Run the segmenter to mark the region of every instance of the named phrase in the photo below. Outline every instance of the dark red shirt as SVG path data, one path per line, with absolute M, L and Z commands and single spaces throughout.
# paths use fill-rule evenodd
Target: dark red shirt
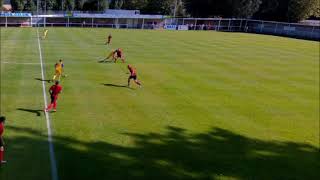
M 131 74 L 131 76 L 136 76 L 136 70 L 133 68 L 129 68 L 129 70 Z
M 49 92 L 50 90 L 51 94 L 50 92 L 51 96 L 57 96 L 60 92 L 61 94 L 62 88 L 60 85 L 53 85 L 52 87 L 51 85 Z
M 1 137 L 4 131 L 4 123 L 0 123 L 0 135 Z
M 120 50 L 116 50 L 116 53 L 118 57 L 122 57 L 122 51 Z

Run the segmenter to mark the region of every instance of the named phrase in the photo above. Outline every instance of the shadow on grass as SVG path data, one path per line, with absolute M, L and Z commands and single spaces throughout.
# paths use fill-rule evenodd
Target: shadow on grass
M 39 78 L 34 78 L 35 80 L 42 81 L 49 83 L 51 82 L 51 80 L 47 80 Z
M 224 129 L 214 128 L 207 132 L 201 133 L 193 133 L 181 128 L 169 126 L 164 133 L 156 133 L 152 132 L 143 134 L 131 133 L 118 134 L 124 136 L 133 144 L 129 147 L 110 143 L 97 139 L 97 141 L 82 141 L 74 139 L 70 137 L 54 136 L 54 141 L 56 156 L 58 164 L 59 179 L 63 180 L 74 179 L 101 179 L 160 180 L 193 179 L 218 179 L 225 177 L 241 179 L 319 179 L 318 171 L 320 166 L 319 157 L 319 148 L 306 144 L 300 143 L 273 141 L 265 141 L 246 137 Z M 20 152 L 15 149 L 17 147 L 23 147 L 25 143 L 38 144 L 45 144 L 46 135 L 33 129 L 8 126 L 6 130 L 33 134 L 40 138 L 32 139 L 23 136 L 14 138 L 8 137 L 9 146 L 7 151 Z M 38 163 L 30 161 L 25 166 L 18 164 L 22 168 L 31 168 L 33 163 Z M 15 158 L 22 158 L 11 152 L 8 160 Z M 31 153 L 30 158 L 37 155 Z M 23 171 L 27 173 L 33 173 L 29 171 Z
M 111 84 L 103 84 L 104 86 L 111 87 L 123 88 L 132 89 L 132 88 L 125 85 L 121 85 Z
M 17 110 L 23 111 L 27 112 L 34 113 L 38 116 L 41 116 L 41 112 L 42 114 L 43 110 L 37 110 L 29 109 L 21 108 L 17 108 Z
M 98 61 L 98 63 L 113 63 L 113 61 L 109 60 L 102 60 Z

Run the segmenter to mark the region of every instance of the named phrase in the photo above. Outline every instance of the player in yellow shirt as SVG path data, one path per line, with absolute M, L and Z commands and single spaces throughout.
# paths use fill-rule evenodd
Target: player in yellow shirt
M 67 77 L 67 76 L 64 72 L 64 64 L 61 58 L 58 63 L 61 67 L 61 76 L 63 77 Z
M 48 29 L 45 29 L 45 32 L 44 30 L 42 38 L 43 40 L 46 39 L 47 33 L 48 33 Z
M 57 80 L 60 81 L 60 80 L 62 73 L 63 65 L 62 60 L 59 60 L 59 62 L 55 64 L 55 75 L 54 75 L 52 80 L 53 82 Z

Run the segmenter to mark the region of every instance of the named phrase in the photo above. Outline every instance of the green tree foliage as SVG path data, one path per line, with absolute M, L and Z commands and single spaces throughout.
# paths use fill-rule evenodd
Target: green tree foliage
M 315 10 L 318 5 L 319 1 L 317 0 L 290 0 L 289 3 L 287 15 L 290 22 L 297 22 L 301 20 L 303 20 L 309 17 L 314 14 Z
M 86 11 L 95 11 L 96 9 L 95 4 L 93 0 L 88 0 L 86 1 L 85 1 L 83 5 L 81 10 Z
M 25 2 L 23 10 L 26 11 L 27 11 L 31 12 L 36 10 L 36 6 L 34 1 L 32 0 L 26 0 L 26 2 Z
M 305 19 L 311 16 L 318 17 L 320 17 L 320 0 L 263 0 L 263 1 L 258 12 L 254 15 L 254 18 L 268 20 L 282 21 L 297 22 L 301 20 Z
M 103 11 L 107 9 L 108 9 L 108 1 L 106 0 L 88 0 L 86 1 L 81 2 L 76 3 L 76 8 L 77 10 L 90 11 Z
M 233 11 L 232 16 L 234 17 L 247 18 L 251 18 L 254 14 L 255 13 L 259 10 L 260 5 L 262 2 L 262 0 L 236 0 L 232 1 L 232 7 Z
M 64 0 L 64 4 L 65 2 L 64 7 L 65 9 L 64 10 L 70 11 L 74 10 L 75 5 L 75 1 L 73 0 Z
M 112 0 L 110 4 L 110 8 L 113 9 L 122 9 L 125 2 L 125 0 Z
M 213 12 L 214 10 L 217 14 L 217 6 L 214 6 L 214 4 L 213 0 L 206 0 L 208 1 L 202 0 L 184 0 L 184 2 L 187 13 L 194 17 L 208 17 L 213 16 L 212 10 Z
M 123 7 L 122 7 L 123 9 L 136 10 L 140 10 L 144 9 L 147 5 L 149 0 L 125 0 L 123 3 Z
M 316 18 L 320 19 L 320 0 L 317 0 L 316 3 L 316 4 L 312 10 L 312 11 L 311 15 Z
M 185 7 L 183 0 L 177 0 L 177 1 L 176 16 L 179 17 L 185 17 L 187 15 Z
M 262 0 L 223 0 L 225 1 L 217 0 L 184 0 L 187 12 L 191 14 L 191 16 L 198 17 L 210 17 L 214 16 L 233 17 L 241 17 L 248 18 L 252 17 L 254 13 L 256 13 L 259 9 L 260 5 L 262 2 Z
M 75 10 L 82 10 L 83 8 L 83 6 L 86 1 L 87 0 L 75 0 Z
M 262 0 L 262 2 L 258 11 L 254 16 L 255 18 L 260 19 L 268 19 L 266 18 L 271 17 L 275 16 L 276 13 L 277 15 L 277 10 L 279 6 L 279 0 Z
M 175 2 L 175 0 L 160 0 L 162 1 L 156 0 L 149 0 L 145 8 L 143 9 L 142 10 L 143 13 L 154 14 L 159 14 L 172 15 L 172 12 L 174 8 Z
M 172 15 L 176 1 L 176 0 L 113 0 L 110 5 L 110 8 L 117 9 L 139 10 L 143 13 L 152 14 L 161 14 Z M 184 8 L 182 5 L 182 0 L 177 0 L 178 8 L 176 9 L 176 13 L 183 12 Z
M 97 0 L 97 3 L 98 11 L 104 11 L 109 8 L 108 0 Z
M 284 21 L 288 21 L 287 13 L 288 11 L 289 1 L 291 0 L 271 0 L 273 2 L 268 2 L 269 0 L 263 0 L 263 2 L 261 6 L 263 8 L 267 6 L 269 6 L 266 10 L 262 9 L 259 10 L 255 17 L 259 19 L 267 20 Z
M 18 11 L 23 11 L 24 9 L 25 1 L 23 0 L 11 0 L 11 3 L 13 10 Z
M 40 10 L 59 10 L 70 11 L 74 10 L 83 11 L 103 11 L 109 8 L 109 4 L 111 9 L 120 9 L 139 10 L 145 14 L 156 14 L 173 15 L 175 14 L 179 17 L 183 16 L 200 17 L 213 17 L 217 16 L 226 17 L 252 18 L 268 20 L 296 22 L 311 16 L 320 18 L 320 0 L 40 0 Z M 34 11 L 36 8 L 36 0 L 11 0 L 13 10 L 18 11 Z M 1 4 L 4 0 L 0 0 Z
M 57 1 L 55 0 L 41 0 L 40 2 L 40 6 L 39 8 L 44 11 L 47 10 L 52 10 L 56 9 L 57 5 Z

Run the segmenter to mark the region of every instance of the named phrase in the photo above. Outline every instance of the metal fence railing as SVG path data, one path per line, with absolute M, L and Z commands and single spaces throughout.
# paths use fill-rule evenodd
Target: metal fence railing
M 218 31 L 241 32 L 265 34 L 298 38 L 314 40 L 320 41 L 320 25 L 310 25 L 293 23 L 289 23 L 266 21 L 243 19 L 198 18 L 168 18 L 160 19 L 114 18 L 89 18 L 63 17 L 42 17 L 32 16 L 30 17 L 0 17 L 0 26 L 9 27 L 23 27 L 27 26 L 32 27 L 36 26 L 47 27 L 96 27 L 142 29 L 172 29 L 181 30 L 179 29 L 188 30 L 211 30 Z M 183 26 L 183 28 L 179 27 Z
M 275 22 L 271 21 L 266 21 L 246 19 L 224 19 L 210 18 L 212 19 L 206 18 L 182 18 L 180 19 L 166 19 L 165 24 L 175 25 L 177 27 L 182 25 L 187 26 L 189 30 L 213 30 L 220 31 L 241 32 L 256 33 L 283 36 L 306 39 L 320 40 L 320 24 L 316 25 L 310 25 L 294 23 Z

